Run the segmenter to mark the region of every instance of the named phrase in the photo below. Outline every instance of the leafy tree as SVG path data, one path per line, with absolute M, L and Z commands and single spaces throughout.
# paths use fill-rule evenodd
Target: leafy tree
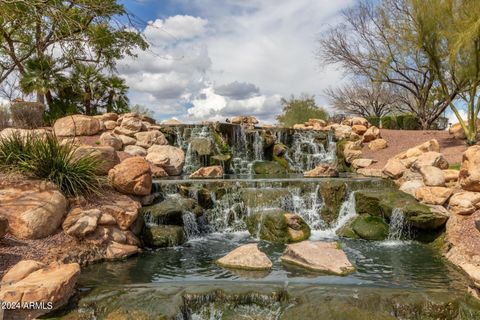
M 29 75 L 29 61 L 47 61 L 54 58 L 51 71 L 53 75 L 70 69 L 78 63 L 88 63 L 93 64 L 99 68 L 114 68 L 115 61 L 127 55 L 133 56 L 135 48 L 146 49 L 147 44 L 140 34 L 131 28 L 126 28 L 120 20 L 127 15 L 124 7 L 115 0 L 1 0 L 0 5 L 0 83 L 6 80 L 9 76 L 17 74 L 22 78 Z M 40 89 L 44 88 L 40 85 L 34 85 Z
M 127 94 L 128 88 L 125 83 L 125 80 L 117 76 L 113 75 L 104 79 L 103 89 L 105 93 L 105 96 L 104 100 L 107 112 L 115 112 L 120 113 L 124 112 L 128 110 L 129 100 Z
M 394 111 L 401 110 L 402 98 L 394 91 L 394 87 L 384 83 L 372 82 L 368 80 L 364 82 L 357 80 L 335 89 L 328 89 L 324 92 L 335 108 L 348 114 L 364 117 L 381 117 Z
M 98 69 L 93 65 L 83 64 L 79 63 L 74 66 L 72 74 L 70 81 L 72 85 L 73 90 L 77 92 L 81 95 L 84 113 L 88 115 L 92 115 L 92 103 L 93 105 L 94 113 L 96 113 L 96 105 L 95 101 L 101 100 L 102 90 L 102 85 L 105 81 L 104 77 Z
M 286 127 L 291 127 L 295 124 L 300 124 L 305 122 L 312 118 L 325 120 L 328 116 L 328 114 L 324 109 L 317 106 L 313 95 L 302 94 L 298 99 L 293 94 L 289 99 L 281 98 L 281 104 L 283 108 L 283 111 L 281 115 L 277 116 L 277 121 Z
M 456 116 L 466 135 L 468 144 L 472 145 L 476 143 L 477 135 L 477 120 L 480 109 L 480 100 L 478 96 L 478 91 L 480 84 L 480 6 L 477 0 L 411 0 L 414 11 L 414 22 L 419 32 L 411 36 L 417 40 L 418 47 L 426 53 L 429 59 L 429 64 L 434 71 L 440 84 L 440 91 L 447 101 L 450 107 Z M 460 95 L 467 107 L 467 122 L 461 117 L 458 107 L 452 97 L 452 87 L 450 83 L 454 84 L 453 88 L 458 87 L 464 88 Z
M 130 109 L 131 112 L 135 112 L 141 115 L 147 116 L 151 118 L 153 118 L 154 114 L 154 111 L 150 110 L 148 107 L 138 104 L 136 104 L 130 108 Z
M 361 0 L 357 5 L 344 11 L 343 16 L 343 22 L 329 29 L 320 40 L 320 47 L 318 56 L 322 63 L 340 65 L 349 73 L 358 76 L 365 77 L 374 82 L 380 82 L 395 86 L 407 111 L 418 117 L 423 129 L 427 129 L 444 111 L 448 106 L 450 101 L 456 98 L 461 89 L 454 86 L 449 87 L 449 97 L 439 93 L 439 85 L 436 74 L 429 62 L 429 58 L 423 49 L 417 46 L 417 40 L 414 35 L 421 31 L 417 27 L 409 0 Z

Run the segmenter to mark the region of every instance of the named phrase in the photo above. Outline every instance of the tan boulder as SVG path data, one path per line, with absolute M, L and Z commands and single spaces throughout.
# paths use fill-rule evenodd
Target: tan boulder
M 321 127 L 323 127 L 327 126 L 327 122 L 325 120 L 319 119 L 309 119 L 308 122 L 312 124 L 315 127 L 317 125 Z
M 293 129 L 298 130 L 305 130 L 309 129 L 308 130 L 312 128 L 310 127 L 305 126 L 305 124 L 294 124 L 293 127 Z
M 474 192 L 463 191 L 459 192 L 453 194 L 449 200 L 449 209 L 452 213 L 456 214 L 465 215 L 471 214 L 475 211 L 480 208 L 480 193 Z
M 352 167 L 355 169 L 361 168 L 365 168 L 371 165 L 377 161 L 372 159 L 359 158 L 352 161 Z
M 429 165 L 424 165 L 419 168 L 419 171 L 422 176 L 424 182 L 426 186 L 445 186 L 445 179 L 444 174 L 442 170 L 436 167 Z
M 296 243 L 287 245 L 287 246 L 281 258 L 282 262 L 296 265 L 310 270 L 335 274 L 340 275 L 344 275 L 353 272 L 355 268 L 350 262 L 344 252 L 338 246 L 336 242 L 330 242 L 308 241 L 309 240 Z
M 120 229 L 125 230 L 129 229 L 132 224 L 134 223 L 138 216 L 138 211 L 141 207 L 141 204 L 139 202 L 125 196 L 116 199 L 112 204 L 106 205 L 101 205 L 102 213 L 112 215 Z
M 135 138 L 137 139 L 136 144 L 138 146 L 140 146 L 147 149 L 151 147 L 151 146 L 155 144 L 158 145 L 168 145 L 168 142 L 164 135 L 159 131 L 148 131 L 146 132 L 140 132 L 135 134 Z
M 139 118 L 133 117 L 124 117 L 121 122 L 121 125 L 120 125 L 122 129 L 128 130 L 132 133 L 136 133 L 141 131 L 143 125 L 141 120 Z
M 163 168 L 153 164 L 150 164 L 151 169 L 152 173 L 152 177 L 154 178 L 158 178 L 167 177 L 168 175 L 168 174 Z
M 337 169 L 331 166 L 332 165 L 325 164 L 321 164 L 311 170 L 307 171 L 304 172 L 304 177 L 336 177 L 339 175 Z
M 367 127 L 363 125 L 353 125 L 352 127 L 352 131 L 357 134 L 361 136 L 362 135 L 367 131 Z
M 27 276 L 33 272 L 45 267 L 45 264 L 34 260 L 21 260 L 11 268 L 8 271 L 3 277 L 1 283 L 2 286 L 6 284 L 14 283 L 23 279 Z
M 335 138 L 338 140 L 345 139 L 349 138 L 353 132 L 351 127 L 347 125 L 340 125 L 333 127 L 334 129 Z
M 190 175 L 189 178 L 222 178 L 224 174 L 224 171 L 222 166 L 216 165 L 218 166 L 214 166 L 204 167 L 200 168 Z
M 144 148 L 140 146 L 136 145 L 129 145 L 124 148 L 124 152 L 130 155 L 134 156 L 138 156 L 145 157 L 147 154 L 147 150 Z
M 95 231 L 99 219 L 102 213 L 99 209 L 84 210 L 80 208 L 73 208 L 67 215 L 62 225 L 62 227 L 66 234 L 76 238 L 81 239 L 87 235 Z
M 460 170 L 450 169 L 444 169 L 446 170 L 442 170 L 444 174 L 445 180 L 447 182 L 454 182 L 458 181 L 459 175 Z
M 443 205 L 453 193 L 452 189 L 444 187 L 432 187 L 426 186 L 417 189 L 415 193 L 415 198 L 421 202 L 428 204 Z
M 367 143 L 368 142 L 381 138 L 380 131 L 380 129 L 379 128 L 375 126 L 372 126 L 367 129 L 367 130 L 363 135 L 363 142 Z
M 428 151 L 423 153 L 416 157 L 416 158 L 412 164 L 414 167 L 419 168 L 423 166 L 433 166 L 442 169 L 448 169 L 449 165 L 447 160 L 445 158 L 441 153 L 432 151 Z
M 370 124 L 367 119 L 366 119 L 362 117 L 355 117 L 351 118 L 351 124 L 352 126 L 357 125 L 362 125 L 368 128 L 370 125 Z
M 386 165 L 384 166 L 383 171 L 384 174 L 391 178 L 396 179 L 400 178 L 407 169 L 403 163 L 399 160 L 394 158 L 392 158 L 388 160 Z
M 114 260 L 123 259 L 135 254 L 137 254 L 139 251 L 138 247 L 134 245 L 122 244 L 114 241 L 113 240 L 107 248 L 106 253 L 106 259 L 110 260 Z
M 114 148 L 117 151 L 121 150 L 123 146 L 123 142 L 122 141 L 116 134 L 109 132 L 106 132 L 102 133 L 99 139 L 101 145 L 105 146 L 109 146 Z
M 148 149 L 148 153 L 145 159 L 153 164 L 161 167 L 167 172 L 169 176 L 176 176 L 181 174 L 182 172 L 185 161 L 185 154 L 183 150 L 179 148 L 173 146 L 167 145 L 154 145 Z
M 117 123 L 116 121 L 106 120 L 108 121 L 104 121 L 104 123 L 105 129 L 109 130 L 113 130 L 117 127 Z
M 466 139 L 466 135 L 465 132 L 460 124 L 461 123 L 455 123 L 448 129 L 449 133 L 453 135 L 455 139 L 457 139 L 461 140 Z
M 345 160 L 347 163 L 351 163 L 355 160 L 361 158 L 362 154 L 362 151 L 360 150 L 349 149 L 345 149 L 343 153 L 344 155 Z
M 108 174 L 109 180 L 113 187 L 120 192 L 127 194 L 138 195 L 149 195 L 151 192 L 152 180 L 152 176 L 149 163 L 141 157 L 132 157 L 126 159 L 110 170 Z
M 384 139 L 378 138 L 380 139 L 376 139 L 369 142 L 368 147 L 370 150 L 375 151 L 376 151 L 387 148 L 388 146 L 388 142 Z
M 63 195 L 55 186 L 38 181 L 30 181 L 22 185 L 2 189 L 0 193 L 0 215 L 3 215 L 8 220 L 9 228 L 9 232 L 17 238 L 28 239 L 38 239 L 46 237 L 56 232 L 62 221 L 66 213 L 67 203 L 66 199 Z
M 383 174 L 383 170 L 381 169 L 364 168 L 360 168 L 356 170 L 356 173 L 364 176 L 373 177 L 385 177 L 385 174 Z
M 259 122 L 256 118 L 255 116 L 235 116 L 229 119 L 229 121 L 230 123 L 235 124 L 258 124 Z
M 403 183 L 401 185 L 399 189 L 399 190 L 409 194 L 413 196 L 415 196 L 416 192 L 416 190 L 425 186 L 423 180 L 409 180 L 411 181 L 406 181 Z
M 76 159 L 81 158 L 87 156 L 92 157 L 97 160 L 98 163 L 95 174 L 99 175 L 107 175 L 110 169 L 121 162 L 114 148 L 110 146 L 85 146 L 87 145 L 76 148 L 73 154 L 73 158 Z
M 259 250 L 257 244 L 253 243 L 249 244 L 243 245 L 235 249 L 223 257 L 217 260 L 217 264 L 223 267 L 239 269 L 248 270 L 268 270 L 272 268 L 272 263 L 266 254 Z
M 56 120 L 53 127 L 56 136 L 62 137 L 67 136 L 67 137 L 78 136 L 89 136 L 97 134 L 101 129 L 99 120 L 93 117 L 84 115 L 71 115 Z
M 468 148 L 464 153 L 462 159 L 462 163 L 459 174 L 459 181 L 460 185 L 464 190 L 480 192 L 480 146 L 476 145 Z
M 135 145 L 136 143 L 136 139 L 127 135 L 117 135 L 120 139 L 121 140 L 124 147 L 127 146 L 131 145 Z
M 80 267 L 78 263 L 64 264 L 53 263 L 45 267 L 32 272 L 20 280 L 9 284 L 3 285 L 0 290 L 0 300 L 12 303 L 26 303 L 33 302 L 46 304 L 51 303 L 54 310 L 59 308 L 66 304 L 71 296 L 73 295 L 76 282 L 80 273 Z M 41 315 L 52 311 L 52 309 L 34 309 L 22 310 L 24 318 L 35 318 Z
M 102 115 L 102 121 L 117 121 L 119 117 L 120 116 L 116 113 L 112 112 L 107 112 Z

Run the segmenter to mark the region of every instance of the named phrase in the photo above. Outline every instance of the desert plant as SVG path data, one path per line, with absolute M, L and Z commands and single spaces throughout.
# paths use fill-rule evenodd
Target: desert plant
M 27 128 L 32 129 L 40 127 L 43 125 L 43 117 L 45 110 L 44 104 L 33 102 L 26 102 L 22 101 L 12 103 L 10 107 L 11 116 L 14 126 L 20 128 Z
M 79 158 L 74 157 L 76 146 L 72 143 L 61 144 L 55 136 L 49 133 L 44 135 L 29 135 L 23 136 L 17 133 L 4 138 L 0 140 L 0 166 L 11 169 L 32 177 L 46 180 L 55 183 L 63 193 L 69 196 L 97 193 L 99 189 L 100 178 L 95 174 L 99 160 L 91 156 L 87 156 Z
M 3 105 L 0 105 L 0 130 L 2 130 L 10 126 L 10 113 L 8 107 Z

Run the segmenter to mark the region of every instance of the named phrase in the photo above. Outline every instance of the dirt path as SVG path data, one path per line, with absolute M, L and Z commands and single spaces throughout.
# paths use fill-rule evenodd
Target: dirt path
M 419 144 L 432 139 L 437 139 L 440 145 L 440 151 L 445 157 L 450 164 L 460 163 L 462 158 L 462 154 L 467 148 L 464 141 L 455 139 L 446 131 L 427 131 L 405 130 L 391 130 L 381 129 L 381 135 L 388 143 L 388 148 L 374 152 L 370 150 L 365 143 L 362 150 L 362 157 L 378 160 L 378 162 L 369 167 L 372 168 L 382 168 L 391 157 Z

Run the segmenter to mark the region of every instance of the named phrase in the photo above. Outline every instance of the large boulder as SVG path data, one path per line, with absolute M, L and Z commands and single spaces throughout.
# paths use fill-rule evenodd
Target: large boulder
M 9 226 L 8 219 L 5 217 L 1 215 L 0 216 L 0 239 L 4 237 L 8 230 Z
M 318 192 L 321 197 L 323 204 L 321 208 L 320 215 L 323 221 L 328 225 L 333 227 L 333 225 L 337 220 L 341 207 L 345 200 L 347 196 L 347 187 L 344 181 L 339 181 L 335 179 L 329 179 L 319 184 L 319 188 Z
M 148 153 L 145 159 L 153 164 L 163 168 L 167 172 L 169 176 L 177 176 L 182 173 L 185 162 L 185 154 L 183 150 L 179 148 L 168 145 L 154 145 L 148 149 Z
M 449 207 L 450 212 L 455 214 L 466 215 L 471 214 L 480 208 L 480 193 L 474 192 L 463 191 L 459 192 L 453 194 L 449 200 L 448 209 Z
M 376 151 L 387 148 L 388 147 L 388 143 L 385 139 L 379 138 L 374 140 L 373 140 L 368 143 L 368 148 L 373 151 Z
M 76 263 L 65 264 L 53 263 L 47 266 L 37 269 L 33 268 L 31 272 L 25 272 L 24 264 L 19 263 L 10 269 L 6 276 L 9 282 L 3 282 L 0 291 L 0 300 L 4 302 L 23 304 L 33 302 L 47 305 L 51 303 L 54 310 L 64 306 L 75 292 L 74 290 L 76 282 L 80 273 L 80 266 Z M 23 314 L 18 318 L 31 319 L 52 311 L 52 309 L 45 309 L 40 308 L 36 309 L 24 309 L 20 311 L 15 311 Z M 17 269 L 22 267 L 23 271 L 17 271 Z M 12 277 L 11 274 L 16 274 L 16 277 Z M 14 311 L 6 311 L 11 312 L 13 317 Z
M 257 236 L 261 239 L 277 243 L 287 243 L 303 241 L 310 237 L 310 229 L 307 223 L 298 215 L 287 213 L 281 210 L 272 209 L 274 210 L 266 210 L 262 212 L 252 214 L 246 218 L 247 228 L 251 235 Z
M 89 136 L 97 134 L 101 128 L 100 121 L 94 117 L 83 115 L 71 115 L 56 120 L 53 127 L 56 136 L 62 137 L 85 136 Z
M 188 177 L 192 179 L 205 178 L 222 178 L 224 174 L 224 171 L 222 166 L 216 165 L 218 166 L 215 166 L 203 167 L 197 170 Z
M 127 230 L 136 222 L 141 204 L 137 201 L 128 196 L 124 195 L 119 195 L 114 198 L 109 199 L 109 202 L 105 204 L 102 204 L 100 208 L 103 214 L 107 214 L 113 217 L 116 223 L 121 230 Z
M 252 165 L 252 171 L 254 174 L 265 175 L 283 175 L 287 174 L 287 169 L 275 161 L 254 161 Z
M 353 219 L 351 226 L 352 230 L 362 239 L 369 240 L 384 240 L 388 235 L 389 229 L 389 225 L 385 222 L 383 218 L 376 216 L 365 215 L 361 215 Z
M 121 162 L 114 148 L 110 146 L 89 146 L 83 145 L 75 149 L 73 154 L 73 158 L 77 159 L 88 156 L 93 158 L 97 160 L 97 165 L 95 173 L 98 175 L 107 175 L 110 170 L 115 166 Z
M 98 209 L 83 210 L 80 208 L 73 208 L 68 214 L 62 225 L 64 232 L 69 235 L 80 239 L 85 237 L 87 235 L 94 232 L 97 226 L 97 224 L 102 214 L 102 212 Z
M 184 230 L 182 226 L 174 225 L 159 225 L 157 226 L 147 226 L 145 229 L 142 237 L 146 245 L 153 248 L 160 247 L 169 247 L 176 246 L 180 245 L 185 242 L 185 234 Z
M 203 211 L 194 199 L 181 197 L 178 197 L 174 197 L 168 198 L 161 202 L 150 206 L 146 206 L 140 209 L 141 214 L 147 223 L 158 225 L 162 224 L 171 225 L 176 225 L 183 226 L 183 214 L 187 212 L 191 212 L 198 216 L 203 215 Z
M 480 192 L 480 146 L 476 145 L 468 148 L 464 153 L 462 159 L 462 164 L 460 169 L 459 178 L 459 182 L 461 187 L 465 190 L 471 191 Z
M 359 135 L 363 135 L 367 130 L 367 127 L 363 125 L 359 124 L 357 125 L 353 125 L 352 127 L 352 131 L 355 133 Z
M 159 131 L 149 131 L 145 132 L 139 132 L 134 135 L 137 140 L 136 145 L 147 149 L 149 148 L 153 145 L 168 145 L 168 142 L 164 135 Z
M 387 163 L 384 167 L 382 172 L 386 175 L 391 178 L 396 179 L 400 178 L 407 169 L 400 159 L 392 158 L 387 161 Z
M 121 140 L 124 147 L 132 145 L 135 145 L 137 140 L 134 138 L 126 135 L 120 134 L 118 134 L 119 139 Z
M 370 126 L 364 134 L 363 137 L 363 142 L 365 142 L 366 143 L 380 138 L 380 130 L 379 128 L 375 126 Z
M 352 165 L 352 166 L 354 169 L 365 168 L 371 165 L 376 162 L 375 160 L 371 159 L 364 158 L 361 158 L 353 160 Z
M 445 186 L 445 179 L 444 174 L 442 170 L 434 166 L 428 165 L 424 165 L 419 168 L 419 171 L 423 178 L 423 180 L 426 186 L 435 186 L 440 187 Z
M 418 202 L 414 197 L 410 195 L 392 188 L 388 188 L 381 190 L 363 190 L 355 191 L 355 204 L 356 212 L 360 215 L 367 215 L 383 217 L 389 220 L 395 208 L 400 209 L 405 216 L 407 222 L 412 226 L 418 229 L 427 230 L 434 230 L 444 225 L 448 218 L 448 216 L 424 204 Z M 438 187 L 426 187 L 429 188 L 440 188 Z M 417 191 L 421 189 L 420 187 Z
M 338 125 L 332 128 L 334 128 L 334 134 L 336 139 L 339 140 L 346 139 L 350 137 L 352 133 L 352 129 L 350 126 L 346 125 Z
M 448 169 L 449 165 L 448 162 L 441 153 L 433 151 L 429 151 L 423 153 L 415 158 L 412 164 L 414 167 L 419 168 L 423 166 L 433 166 L 442 169 Z
M 304 177 L 337 177 L 340 175 L 339 174 L 335 167 L 332 166 L 328 164 L 321 164 L 310 170 L 304 172 Z
M 448 183 L 449 182 L 454 182 L 458 181 L 459 177 L 459 170 L 451 169 L 444 169 L 446 170 L 442 170 L 444 174 L 445 181 Z
M 286 248 L 281 258 L 282 262 L 302 267 L 309 270 L 334 274 L 339 275 L 344 275 L 353 272 L 355 269 L 348 259 L 344 252 L 339 248 L 337 243 L 333 242 L 324 242 L 305 241 L 295 244 L 289 244 Z
M 426 186 L 416 190 L 415 195 L 416 199 L 424 203 L 428 204 L 439 205 L 443 205 L 448 199 L 452 194 L 452 189 L 444 187 L 432 187 Z
M 215 151 L 215 145 L 211 138 L 204 137 L 195 137 L 190 140 L 190 148 L 200 156 L 212 155 Z
M 272 263 L 266 254 L 260 251 L 257 244 L 254 243 L 250 244 L 243 245 L 235 249 L 223 257 L 217 260 L 217 264 L 223 267 L 246 270 L 268 270 L 272 268 Z
M 133 117 L 125 117 L 125 115 L 121 122 L 120 127 L 127 132 L 129 136 L 136 133 L 141 131 L 143 126 L 142 122 L 139 118 Z
M 110 182 L 115 189 L 122 193 L 141 196 L 150 194 L 152 185 L 152 176 L 149 163 L 141 157 L 132 157 L 126 159 L 109 171 L 108 176 Z
M 406 181 L 401 184 L 399 190 L 409 194 L 413 196 L 415 196 L 416 190 L 425 186 L 423 180 L 408 180 L 410 181 Z
M 60 191 L 55 186 L 39 181 L 28 181 L 18 185 L 2 189 L 0 193 L 0 214 L 4 216 L 8 220 L 9 228 L 9 232 L 17 238 L 28 239 L 38 239 L 46 237 L 56 232 L 60 225 L 66 213 L 67 205 L 66 199 Z
M 121 150 L 123 146 L 123 143 L 121 139 L 116 134 L 109 132 L 103 132 L 99 139 L 100 143 L 100 144 L 104 146 L 108 146 L 112 147 L 117 151 Z
M 124 148 L 124 152 L 130 155 L 134 156 L 138 156 L 145 157 L 147 154 L 147 150 L 144 148 L 137 145 L 128 145 Z
M 455 139 L 457 139 L 461 140 L 466 139 L 466 135 L 460 123 L 455 123 L 448 129 L 449 133 L 453 135 Z

